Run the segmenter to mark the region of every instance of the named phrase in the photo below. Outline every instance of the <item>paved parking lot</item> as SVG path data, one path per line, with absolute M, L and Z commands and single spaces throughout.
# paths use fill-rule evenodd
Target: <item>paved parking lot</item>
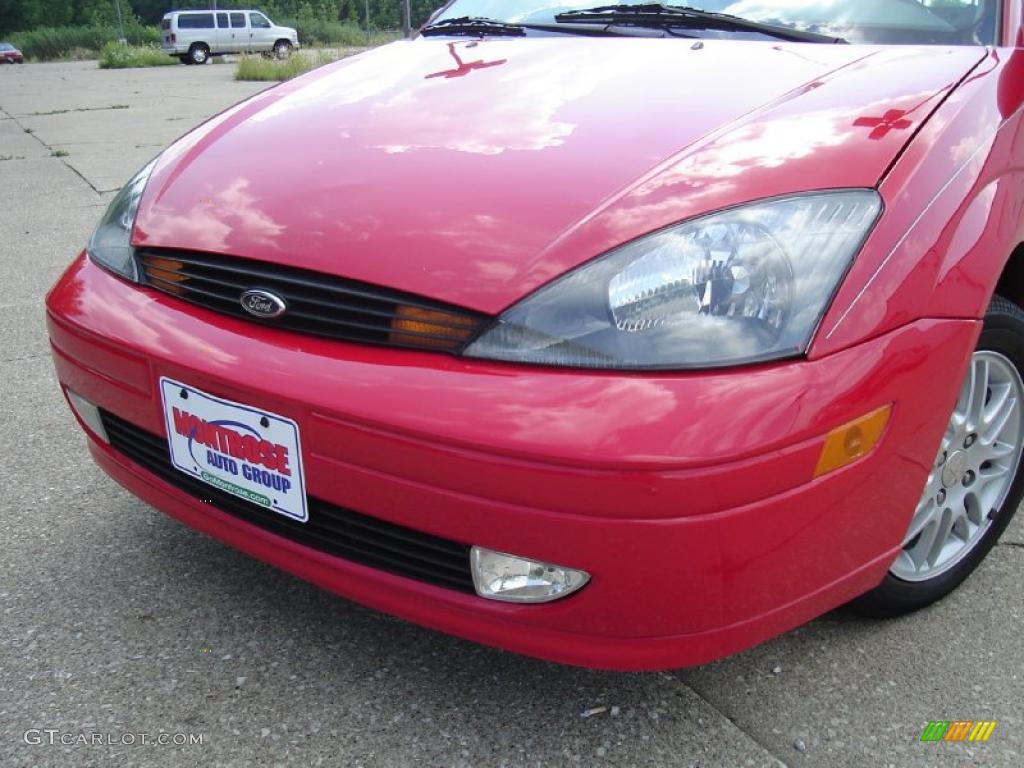
M 0 67 L 0 445 L 4 453 L 0 479 L 0 766 L 168 765 L 523 766 L 527 765 L 802 766 L 1020 766 L 1024 757 L 1024 642 L 1024 514 L 978 572 L 954 597 L 919 615 L 881 624 L 837 612 L 767 644 L 723 662 L 676 673 L 621 675 L 560 667 L 476 646 L 373 613 L 269 568 L 173 522 L 129 495 L 92 465 L 53 376 L 43 324 L 43 294 L 84 242 L 112 192 L 161 148 L 200 120 L 264 87 L 233 82 L 230 64 L 104 72 L 87 62 Z M 203 744 L 177 746 L 91 745 L 26 744 L 29 728 L 93 734 L 201 734 Z M 918 740 L 928 720 L 998 720 L 989 744 L 922 744 Z

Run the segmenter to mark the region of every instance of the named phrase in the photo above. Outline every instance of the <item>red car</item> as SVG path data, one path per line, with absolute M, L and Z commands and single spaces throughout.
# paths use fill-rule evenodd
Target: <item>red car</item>
M 88 245 L 47 296 L 49 331 L 59 378 L 98 465 L 139 497 L 190 526 L 348 598 L 439 630 L 532 656 L 606 669 L 656 669 L 706 662 L 758 643 L 850 601 L 874 615 L 900 615 L 953 591 L 986 556 L 1022 500 L 1024 432 L 1024 62 L 1021 0 L 926 2 L 776 0 L 705 3 L 704 11 L 659 5 L 520 4 L 509 0 L 457 0 L 437 13 L 417 38 L 354 56 L 259 94 L 191 131 L 138 173 L 114 199 Z
M 11 63 L 24 63 L 24 58 L 22 52 L 12 45 L 8 43 L 0 42 L 0 64 Z

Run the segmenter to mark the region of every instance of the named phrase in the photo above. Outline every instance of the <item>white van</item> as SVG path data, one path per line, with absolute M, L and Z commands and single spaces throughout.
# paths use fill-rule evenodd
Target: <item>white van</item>
M 299 45 L 296 30 L 288 27 L 277 26 L 262 12 L 251 10 L 232 10 L 228 11 L 176 11 L 165 14 L 161 22 L 162 50 L 173 56 L 177 56 L 184 64 L 204 64 L 210 56 L 217 56 L 229 53 L 247 53 L 251 52 L 272 53 L 279 58 L 285 58 Z

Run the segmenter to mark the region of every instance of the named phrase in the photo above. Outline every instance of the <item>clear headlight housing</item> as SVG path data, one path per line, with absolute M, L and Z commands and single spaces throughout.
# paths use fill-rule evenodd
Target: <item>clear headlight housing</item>
M 710 368 L 753 363 L 796 356 L 804 353 L 830 301 L 883 208 L 876 191 L 856 189 L 810 193 L 759 202 L 692 219 L 636 240 L 578 268 L 515 305 L 465 351 L 466 356 L 555 366 L 636 370 Z
M 111 202 L 92 235 L 87 247 L 87 253 L 94 262 L 127 279 L 138 282 L 139 277 L 133 250 L 130 243 L 135 219 L 141 198 L 156 162 L 155 158 L 125 184 Z

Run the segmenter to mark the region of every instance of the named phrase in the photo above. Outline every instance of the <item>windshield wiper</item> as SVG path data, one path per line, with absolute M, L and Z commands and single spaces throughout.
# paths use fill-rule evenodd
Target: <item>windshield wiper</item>
M 589 9 L 569 11 L 555 15 L 555 21 L 559 23 L 598 24 L 613 26 L 637 26 L 659 28 L 671 28 L 710 29 L 722 31 L 750 31 L 788 41 L 838 44 L 848 42 L 842 38 L 750 20 L 727 14 L 710 12 L 695 8 L 652 3 L 648 4 L 624 4 L 601 6 Z
M 423 28 L 419 33 L 424 36 L 455 35 L 462 35 L 485 36 L 489 35 L 500 36 L 513 36 L 520 37 L 526 35 L 526 28 L 521 25 L 508 23 L 483 17 L 470 17 L 466 16 L 441 20 Z

